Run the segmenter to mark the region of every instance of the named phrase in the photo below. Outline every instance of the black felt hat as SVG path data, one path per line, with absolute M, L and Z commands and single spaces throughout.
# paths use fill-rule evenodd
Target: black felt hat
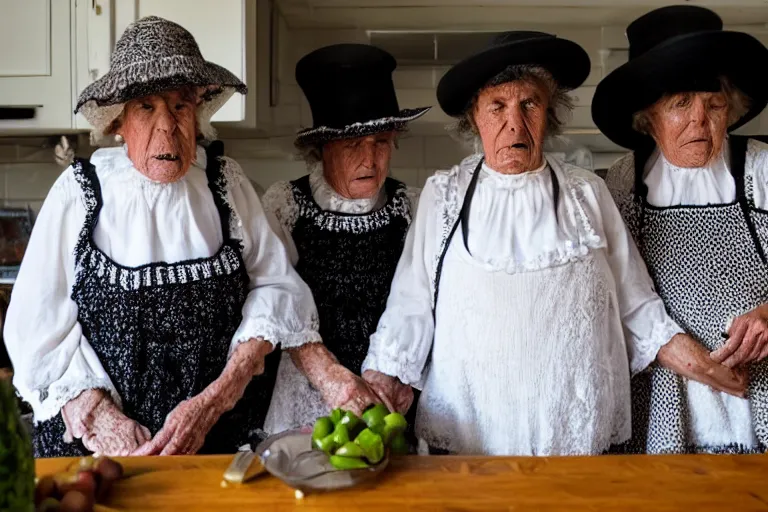
M 589 75 L 591 66 L 589 57 L 584 49 L 574 42 L 541 32 L 529 31 L 509 31 L 496 36 L 490 40 L 487 47 L 453 66 L 443 77 L 438 84 L 437 93 L 438 102 L 447 115 L 454 116 L 462 115 L 477 92 L 496 75 L 511 65 L 537 65 L 549 71 L 560 86 L 567 89 L 574 89 L 580 86 Z
M 370 45 L 360 44 L 338 44 L 320 48 L 303 57 L 296 65 L 296 80 L 309 102 L 313 119 L 313 127 L 301 131 L 297 134 L 296 145 L 303 146 L 340 139 L 358 137 L 386 131 L 402 129 L 409 122 L 425 114 L 431 107 L 411 109 L 400 109 L 398 103 L 392 78 L 392 73 L 396 67 L 396 60 L 388 52 Z
M 760 41 L 745 33 L 724 30 L 721 18 L 711 10 L 695 6 L 670 6 L 657 9 L 642 16 L 629 25 L 626 32 L 629 43 L 629 61 L 606 76 L 598 85 L 592 103 L 592 117 L 598 128 L 613 142 L 627 148 L 634 149 L 649 142 L 649 137 L 632 129 L 634 114 L 652 105 L 665 94 L 695 91 L 720 91 L 719 77 L 726 77 L 737 88 L 751 99 L 749 111 L 728 128 L 733 130 L 753 119 L 763 110 L 768 100 L 768 50 Z

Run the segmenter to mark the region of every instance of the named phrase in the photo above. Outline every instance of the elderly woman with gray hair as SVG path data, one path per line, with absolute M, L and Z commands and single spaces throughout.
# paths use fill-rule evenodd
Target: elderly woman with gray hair
M 370 337 L 384 309 L 394 273 L 420 192 L 388 176 L 391 157 L 398 137 L 408 123 L 426 113 L 430 108 L 399 109 L 392 78 L 396 60 L 383 50 L 365 44 L 339 44 L 320 48 L 303 57 L 296 66 L 296 77 L 311 106 L 314 126 L 300 132 L 294 142 L 313 171 L 293 182 L 277 182 L 265 193 L 264 202 L 275 230 L 282 237 L 298 273 L 307 282 L 317 305 L 323 342 L 288 350 L 283 354 L 265 428 L 272 433 L 313 423 L 318 416 L 328 415 L 329 408 L 342 407 L 361 413 L 370 403 L 384 400 L 389 409 L 406 413 L 413 399 L 411 388 L 387 378 L 387 389 L 380 389 L 382 382 L 367 375 L 360 376 Z M 355 382 L 357 387 L 341 386 L 346 382 Z
M 238 164 L 222 155 L 222 143 L 205 141 L 213 136 L 209 120 L 234 92 L 246 93 L 246 86 L 227 70 L 204 60 L 192 35 L 178 24 L 151 15 L 130 25 L 115 45 L 110 71 L 83 91 L 77 103 L 99 138 L 119 134 L 125 145 L 95 150 L 90 160 L 78 159 L 56 181 L 42 206 L 14 288 L 4 332 L 15 370 L 14 383 L 34 411 L 34 444 L 36 456 L 191 454 L 200 451 L 232 454 L 240 445 L 253 440 L 264 419 L 274 381 L 274 372 L 261 377 L 275 343 L 291 348 L 318 339 L 316 312 L 309 289 L 294 270 L 278 237 L 271 230 L 256 194 Z
M 768 251 L 768 144 L 728 133 L 757 116 L 768 102 L 768 50 L 751 35 L 723 30 L 722 20 L 711 10 L 693 6 L 674 6 L 653 10 L 628 26 L 630 60 L 606 77 L 596 90 L 592 114 L 598 127 L 613 141 L 634 151 L 610 168 L 607 181 L 671 317 L 697 340 L 691 347 L 697 361 L 719 363 L 741 375 L 743 385 L 726 393 L 700 384 L 656 365 L 633 378 L 633 438 L 621 450 L 654 453 L 739 453 L 762 452 L 768 448 Z
M 527 455 L 599 454 L 630 437 L 630 372 L 641 371 L 657 358 L 679 370 L 688 362 L 678 354 L 686 339 L 678 325 L 669 318 L 605 185 L 598 176 L 542 153 L 546 138 L 559 130 L 570 104 L 566 91 L 579 86 L 589 74 L 590 60 L 583 49 L 572 42 L 539 32 L 508 32 L 495 39 L 488 48 L 451 68 L 438 85 L 438 100 L 445 113 L 460 118 L 459 125 L 478 136 L 483 153 L 469 157 L 450 171 L 437 173 L 427 181 L 393 283 L 386 310 L 373 337 L 363 369 L 422 388 L 416 414 L 416 433 L 433 451 L 468 454 Z M 717 386 L 731 376 L 712 361 L 713 376 L 704 371 L 694 376 Z

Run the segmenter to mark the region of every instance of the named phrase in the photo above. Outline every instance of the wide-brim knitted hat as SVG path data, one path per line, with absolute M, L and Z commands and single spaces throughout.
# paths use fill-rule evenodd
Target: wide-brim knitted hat
M 297 82 L 304 92 L 312 112 L 313 126 L 297 133 L 295 144 L 299 148 L 342 139 L 355 138 L 388 131 L 404 130 L 408 123 L 427 113 L 431 107 L 403 109 L 399 107 L 392 77 L 396 64 L 394 57 L 384 50 L 365 44 L 336 44 L 318 49 L 304 56 L 297 64 L 295 73 Z
M 183 87 L 197 87 L 204 88 L 197 111 L 197 119 L 203 136 L 211 138 L 215 135 L 210 125 L 210 119 L 236 91 L 244 95 L 248 91 L 244 83 L 228 70 L 204 59 L 192 34 L 177 23 L 155 16 L 148 16 L 129 25 L 116 44 L 110 63 L 110 70 L 102 77 L 85 88 L 79 96 L 75 112 L 81 112 L 92 126 L 97 136 L 103 136 L 112 123 L 122 112 L 125 103 L 130 100 Z

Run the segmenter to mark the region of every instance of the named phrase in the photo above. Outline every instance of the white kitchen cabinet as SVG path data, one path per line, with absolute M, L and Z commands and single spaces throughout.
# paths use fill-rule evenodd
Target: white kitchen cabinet
M 72 111 L 72 63 L 70 49 L 72 3 L 68 0 L 0 0 L 0 66 L 0 113 L 0 132 L 7 130 L 71 129 L 73 120 Z M 23 119 L 8 119 L 22 115 Z
M 223 66 L 249 85 L 249 99 L 236 93 L 212 119 L 216 122 L 226 122 L 231 126 L 256 128 L 256 88 L 257 39 L 261 50 L 269 50 L 269 32 L 257 36 L 257 12 L 269 12 L 269 0 L 0 0 L 0 93 L 0 122 L 0 135 L 19 132 L 56 133 L 64 131 L 90 129 L 83 116 L 73 114 L 78 95 L 87 85 L 107 73 L 114 44 L 129 24 L 144 16 L 156 15 L 175 21 L 189 30 L 197 40 L 204 58 Z M 260 66 L 269 65 L 266 58 Z M 260 23 L 269 22 L 267 15 Z M 19 119 L 27 115 L 32 115 L 30 119 Z

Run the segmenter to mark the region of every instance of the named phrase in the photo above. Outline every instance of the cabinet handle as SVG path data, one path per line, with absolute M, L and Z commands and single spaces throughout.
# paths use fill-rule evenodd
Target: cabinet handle
M 36 114 L 36 109 L 39 107 L 33 106 L 0 106 L 0 120 L 19 120 L 34 119 Z

